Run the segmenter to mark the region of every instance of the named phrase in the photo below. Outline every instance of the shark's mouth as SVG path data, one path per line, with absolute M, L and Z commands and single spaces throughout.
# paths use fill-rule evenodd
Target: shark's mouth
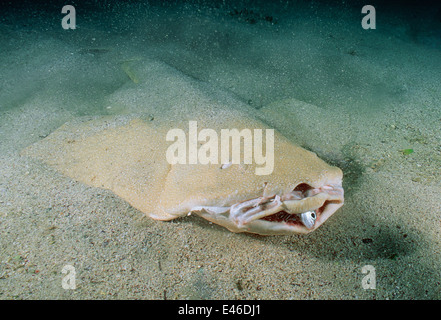
M 291 192 L 282 196 L 276 195 L 269 197 L 263 197 L 250 200 L 233 205 L 230 209 L 230 214 L 232 218 L 238 226 L 251 229 L 258 224 L 264 222 L 266 228 L 275 229 L 286 228 L 298 232 L 307 233 L 315 229 L 320 225 L 342 205 L 344 200 L 343 195 L 343 187 L 336 185 L 326 185 L 316 188 L 305 183 L 301 183 Z

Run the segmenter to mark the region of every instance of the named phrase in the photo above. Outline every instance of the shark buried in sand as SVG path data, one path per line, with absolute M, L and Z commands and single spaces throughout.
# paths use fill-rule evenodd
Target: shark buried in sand
M 220 109 L 203 113 L 198 112 L 188 115 L 183 120 L 180 116 L 170 117 L 155 115 L 154 119 L 138 115 L 79 118 L 65 124 L 45 138 L 25 149 L 22 154 L 39 159 L 71 178 L 91 186 L 108 189 L 151 218 L 158 220 L 170 220 L 194 213 L 233 232 L 247 232 L 265 235 L 308 233 L 316 229 L 343 205 L 342 171 L 324 162 L 313 153 L 294 144 L 278 132 L 274 131 L 274 166 L 271 174 L 257 175 L 256 170 L 260 165 L 243 163 L 171 164 L 166 160 L 166 154 L 171 142 L 165 141 L 170 128 L 188 128 L 189 119 L 197 119 L 199 128 L 210 128 L 219 133 L 224 128 L 251 129 L 267 129 L 267 125 L 244 112 L 236 111 L 225 113 Z M 267 148 L 263 138 L 263 148 Z

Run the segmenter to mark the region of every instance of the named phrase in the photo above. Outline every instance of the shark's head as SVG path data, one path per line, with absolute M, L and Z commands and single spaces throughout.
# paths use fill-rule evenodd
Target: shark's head
M 250 199 L 245 199 L 234 204 L 228 207 L 222 206 L 195 206 L 190 210 L 209 220 L 223 226 L 234 232 L 247 232 L 265 235 L 294 234 L 306 234 L 316 229 L 321 225 L 338 209 L 344 204 L 344 192 L 341 184 L 341 180 L 335 179 L 324 184 L 313 186 L 307 183 L 300 183 L 291 191 L 286 193 L 278 194 L 269 190 L 265 190 L 261 196 Z M 272 196 L 265 195 L 265 193 Z
M 234 164 L 225 166 L 219 165 L 176 165 L 171 167 L 163 192 L 158 202 L 162 218 L 166 212 L 170 219 L 190 213 L 194 213 L 233 232 L 247 232 L 266 235 L 309 233 L 324 223 L 344 202 L 344 192 L 342 186 L 342 171 L 338 168 L 327 164 L 313 153 L 297 146 L 280 136 L 276 136 L 274 171 L 268 175 L 255 175 L 255 165 Z

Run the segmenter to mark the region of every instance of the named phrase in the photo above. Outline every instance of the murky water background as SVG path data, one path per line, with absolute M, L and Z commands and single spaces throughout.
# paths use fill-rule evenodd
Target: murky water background
M 191 2 L 167 4 L 159 2 L 89 2 L 76 5 L 76 30 L 64 30 L 61 25 L 63 4 L 37 5 L 27 2 L 3 7 L 0 22 L 0 299 L 40 299 L 44 298 L 247 299 L 407 299 L 440 298 L 441 162 L 441 7 L 375 5 L 377 15 L 375 31 L 361 28 L 361 3 L 332 6 L 319 2 Z M 172 106 L 210 100 L 233 107 L 242 104 L 257 112 L 264 121 L 298 143 L 344 171 L 345 206 L 316 231 L 308 236 L 265 237 L 233 233 L 196 217 L 189 217 L 170 222 L 152 221 L 110 192 L 87 187 L 64 176 L 37 161 L 19 156 L 22 149 L 42 139 L 66 122 L 80 116 L 141 113 L 160 114 Z M 60 283 L 64 265 L 75 266 L 77 280 L 76 290 L 65 290 Z M 376 267 L 376 290 L 363 290 L 361 268 L 366 265 Z

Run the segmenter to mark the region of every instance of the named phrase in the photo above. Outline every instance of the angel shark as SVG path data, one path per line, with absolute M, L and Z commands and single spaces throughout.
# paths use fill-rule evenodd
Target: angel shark
M 155 114 L 154 118 L 143 115 L 125 115 L 76 118 L 65 124 L 45 138 L 26 148 L 21 154 L 39 159 L 71 178 L 91 186 L 110 190 L 153 219 L 166 221 L 191 214 L 196 214 L 233 232 L 245 232 L 268 235 L 308 233 L 318 228 L 344 203 L 344 192 L 342 186 L 342 171 L 338 168 L 327 164 L 314 153 L 304 149 L 289 140 L 276 130 L 274 134 L 273 155 L 274 163 L 271 173 L 258 175 L 255 170 L 262 166 L 256 163 L 230 163 L 226 162 L 210 163 L 170 163 L 166 156 L 171 144 L 166 138 L 170 130 L 178 128 L 185 131 L 189 126 L 189 121 L 197 121 L 199 130 L 208 129 L 218 133 L 225 129 L 273 129 L 247 112 L 227 107 L 213 108 L 186 110 L 177 110 L 173 113 Z M 270 148 L 264 138 L 262 148 Z M 239 152 L 243 157 L 245 147 Z M 205 141 L 198 141 L 199 146 Z

